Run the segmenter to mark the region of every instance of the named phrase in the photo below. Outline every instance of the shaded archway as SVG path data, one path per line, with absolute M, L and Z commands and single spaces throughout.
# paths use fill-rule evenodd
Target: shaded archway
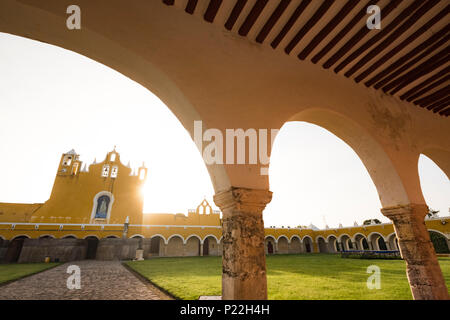
M 442 233 L 434 230 L 429 230 L 430 238 L 433 244 L 436 253 L 439 253 L 446 254 L 450 253 L 449 242 L 449 241 L 446 236 Z
M 52 235 L 42 235 L 38 238 L 41 239 L 54 239 L 56 238 Z
M 8 248 L 6 252 L 5 257 L 4 259 L 5 263 L 15 263 L 19 260 L 22 249 L 25 239 L 29 239 L 29 236 L 25 235 L 21 235 L 13 238 L 9 243 Z
M 287 237 L 285 236 L 280 236 L 278 239 L 277 243 L 278 249 L 278 254 L 285 254 L 289 253 L 289 241 Z
M 387 240 L 386 241 L 387 249 L 390 250 L 399 250 L 398 244 L 398 240 L 396 236 L 395 232 L 386 237 Z
M 328 253 L 328 246 L 326 240 L 322 237 L 317 237 L 317 242 L 320 254 L 321 253 Z
M 105 237 L 107 239 L 120 239 L 120 237 L 114 235 L 110 235 Z
M 297 254 L 302 252 L 302 247 L 301 240 L 298 235 L 297 237 L 296 235 L 291 237 L 290 246 L 290 253 Z
M 369 250 L 369 247 L 366 236 L 360 233 L 358 233 L 354 235 L 353 241 L 356 245 L 356 249 L 359 250 Z
M 368 239 L 369 247 L 373 250 L 387 250 L 384 238 L 380 233 L 374 232 L 370 234 L 369 233 Z
M 164 241 L 163 237 L 159 236 L 152 236 L 150 240 L 150 244 L 149 253 L 150 256 L 161 256 L 162 254 L 162 249 L 164 245 Z
M 60 239 L 79 239 L 74 235 L 65 235 L 67 236 L 64 236 Z
M 265 253 L 268 254 L 272 254 L 276 253 L 276 239 L 272 236 L 266 236 L 265 241 Z
M 353 249 L 352 241 L 350 236 L 346 234 L 341 234 L 338 239 L 338 243 L 340 244 L 340 251 L 348 251 Z
M 305 250 L 306 253 L 310 253 L 314 252 L 313 242 L 311 237 L 307 236 L 306 235 L 303 239 L 303 242 Z
M 97 249 L 99 241 L 99 239 L 95 236 L 89 236 L 84 239 L 87 241 L 87 248 L 86 255 L 86 259 L 95 259 L 97 254 Z
M 328 251 L 332 253 L 334 253 L 338 252 L 337 241 L 337 240 L 336 236 L 332 235 L 331 235 L 327 237 L 328 243 Z
M 183 256 L 184 254 L 184 241 L 182 237 L 178 235 L 174 235 L 170 237 L 167 239 L 166 254 L 168 256 Z
M 185 256 L 200 256 L 201 254 L 201 248 L 202 242 L 200 237 L 196 235 L 191 235 L 186 239 L 185 244 Z
M 386 243 L 383 237 L 379 237 L 377 241 L 377 245 L 380 251 L 381 250 L 388 250 Z
M 219 243 L 216 237 L 215 237 L 211 235 L 205 238 L 203 242 L 203 256 L 207 256 L 209 255 L 216 256 L 220 255 L 219 252 Z

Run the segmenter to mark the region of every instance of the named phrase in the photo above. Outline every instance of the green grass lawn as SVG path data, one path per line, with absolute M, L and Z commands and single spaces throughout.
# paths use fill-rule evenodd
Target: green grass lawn
M 268 295 L 269 299 L 392 299 L 412 299 L 405 271 L 405 262 L 401 260 L 382 260 L 342 259 L 339 255 L 315 254 L 301 254 L 299 255 L 275 255 L 267 257 L 268 287 Z M 182 258 L 159 258 L 142 261 L 133 261 L 127 262 L 128 265 L 160 287 L 177 297 L 183 299 L 197 299 L 201 295 L 221 295 L 221 257 L 184 257 Z M 367 280 L 370 275 L 366 272 L 369 265 L 376 265 L 380 267 L 381 273 L 381 289 L 369 290 L 366 284 Z M 450 258 L 438 258 L 448 287 L 450 289 Z
M 25 276 L 37 273 L 55 266 L 60 263 L 25 263 L 23 264 L 0 264 L 0 284 L 6 282 L 7 282 L 21 278 Z

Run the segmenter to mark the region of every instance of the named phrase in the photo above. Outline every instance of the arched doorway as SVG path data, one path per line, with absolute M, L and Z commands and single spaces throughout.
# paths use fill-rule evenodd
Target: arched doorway
M 435 231 L 429 230 L 430 238 L 433 244 L 434 250 L 435 248 L 436 253 L 440 253 L 445 254 L 450 253 L 450 249 L 448 245 L 448 241 L 446 237 L 440 233 Z
M 99 242 L 98 238 L 94 236 L 89 236 L 85 238 L 87 240 L 87 244 L 86 259 L 95 259 L 96 257 L 98 244 Z
M 25 239 L 29 239 L 28 238 L 27 236 L 19 236 L 17 237 L 16 237 L 12 240 L 10 242 L 4 259 L 6 263 L 14 263 L 18 262 L 23 246 Z
M 303 241 L 304 242 L 305 250 L 306 253 L 312 253 L 313 251 L 312 241 L 309 237 L 305 237 Z
M 74 236 L 72 235 L 69 235 L 62 237 L 62 239 L 78 239 Z
M 296 254 L 301 253 L 302 249 L 301 245 L 301 241 L 299 237 L 298 236 L 294 236 L 291 238 L 290 249 L 290 253 Z
M 341 251 L 345 251 L 352 250 L 353 248 L 351 241 L 351 237 L 345 234 L 343 235 L 341 235 L 339 239 L 341 240 L 339 241 L 341 245 Z
M 320 236 L 317 240 L 318 245 L 319 249 L 319 252 L 322 253 L 328 253 L 328 250 L 326 241 L 321 237 Z
M 369 246 L 366 238 L 363 234 L 357 233 L 359 234 L 354 235 L 354 241 L 356 245 L 356 250 L 369 250 Z
M 267 250 L 268 254 L 273 254 L 274 252 L 273 246 L 271 241 L 268 241 L 267 246 Z
M 264 239 L 265 245 L 265 250 L 266 254 L 272 254 L 276 253 L 276 247 L 275 245 L 276 241 L 274 237 L 270 235 L 271 236 L 266 236 L 265 241 Z
M 284 236 L 283 236 L 278 239 L 278 253 L 281 254 L 285 254 L 289 253 L 289 246 L 288 239 Z
M 370 250 L 370 248 L 368 242 L 366 238 L 362 238 L 361 242 L 363 250 Z
M 337 239 L 334 235 L 330 235 L 328 238 L 328 244 L 329 252 L 335 253 L 339 251 L 337 247 Z
M 149 254 L 152 256 L 160 256 L 161 254 L 161 245 L 164 241 L 162 237 L 158 236 L 155 236 L 150 239 L 150 247 Z
M 210 239 L 206 238 L 203 243 L 203 254 L 204 256 L 208 256 L 209 254 L 209 240 Z
M 186 240 L 185 247 L 185 255 L 188 256 L 200 256 L 201 254 L 201 243 L 200 239 L 196 236 L 192 236 Z
M 378 246 L 379 250 L 388 250 L 385 240 L 381 237 L 379 237 L 377 241 Z
M 218 256 L 219 254 L 219 244 L 216 238 L 212 236 L 208 236 L 204 239 L 203 244 L 203 255 L 206 256 L 210 255 L 214 256 Z
M 184 245 L 183 242 L 183 238 L 180 236 L 176 235 L 169 238 L 168 241 L 166 249 L 166 255 L 169 256 L 183 256 L 183 249 Z
M 369 248 L 370 246 L 371 250 L 387 250 L 386 244 L 382 235 L 379 233 L 374 232 L 369 235 L 368 238 Z M 386 249 L 381 249 L 384 248 Z

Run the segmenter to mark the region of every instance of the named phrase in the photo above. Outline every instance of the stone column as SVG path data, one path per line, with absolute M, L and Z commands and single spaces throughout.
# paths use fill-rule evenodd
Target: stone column
M 203 251 L 204 247 L 203 249 L 203 243 L 200 243 L 200 256 L 203 256 Z
M 358 242 L 354 241 L 352 243 L 353 250 L 359 250 L 358 245 L 357 247 L 357 243 Z
M 439 264 L 424 221 L 424 217 L 428 211 L 428 206 L 421 204 L 410 204 L 407 205 L 384 208 L 381 210 L 384 215 L 393 221 L 393 223 L 401 253 L 403 258 L 406 262 L 408 279 L 414 299 L 426 300 L 449 299 L 449 295 L 445 283 Z
M 160 246 L 159 255 L 164 257 L 165 255 L 166 257 L 167 251 L 167 246 L 164 241 L 160 239 Z M 161 248 L 161 242 L 162 244 L 162 251 Z
M 337 242 L 338 248 L 338 252 L 342 252 L 343 251 L 343 247 L 342 242 Z
M 232 187 L 230 190 L 218 193 L 214 197 L 214 201 L 221 210 L 223 214 L 223 249 L 222 300 L 240 300 L 267 299 L 267 291 L 266 268 L 264 246 L 264 226 L 262 217 L 262 213 L 267 203 L 271 201 L 272 192 L 265 190 L 261 190 Z
M 187 256 L 186 248 L 186 244 L 183 240 L 182 247 L 181 257 L 182 256 Z

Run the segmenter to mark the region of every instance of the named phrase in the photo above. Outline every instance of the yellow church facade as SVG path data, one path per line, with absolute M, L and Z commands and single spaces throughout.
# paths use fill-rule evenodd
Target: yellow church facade
M 85 165 L 79 160 L 79 155 L 73 150 L 63 154 L 60 160 L 50 198 L 43 204 L 22 204 L 0 203 L 0 261 L 9 262 L 35 262 L 42 261 L 47 257 L 56 261 L 67 261 L 87 258 L 106 259 L 144 259 L 156 256 L 177 256 L 222 255 L 222 224 L 220 212 L 214 210 L 205 199 L 194 210 L 188 210 L 187 214 L 144 214 L 142 188 L 147 179 L 148 170 L 144 165 L 135 169 L 121 163 L 119 154 L 115 149 L 108 153 L 102 162 Z M 265 228 L 265 249 L 267 254 L 281 254 L 315 252 L 325 252 L 329 253 L 352 250 L 399 250 L 392 223 L 359 226 L 332 228 L 319 230 L 313 226 L 307 227 Z M 425 220 L 427 228 L 440 236 L 450 249 L 450 217 L 440 217 Z

